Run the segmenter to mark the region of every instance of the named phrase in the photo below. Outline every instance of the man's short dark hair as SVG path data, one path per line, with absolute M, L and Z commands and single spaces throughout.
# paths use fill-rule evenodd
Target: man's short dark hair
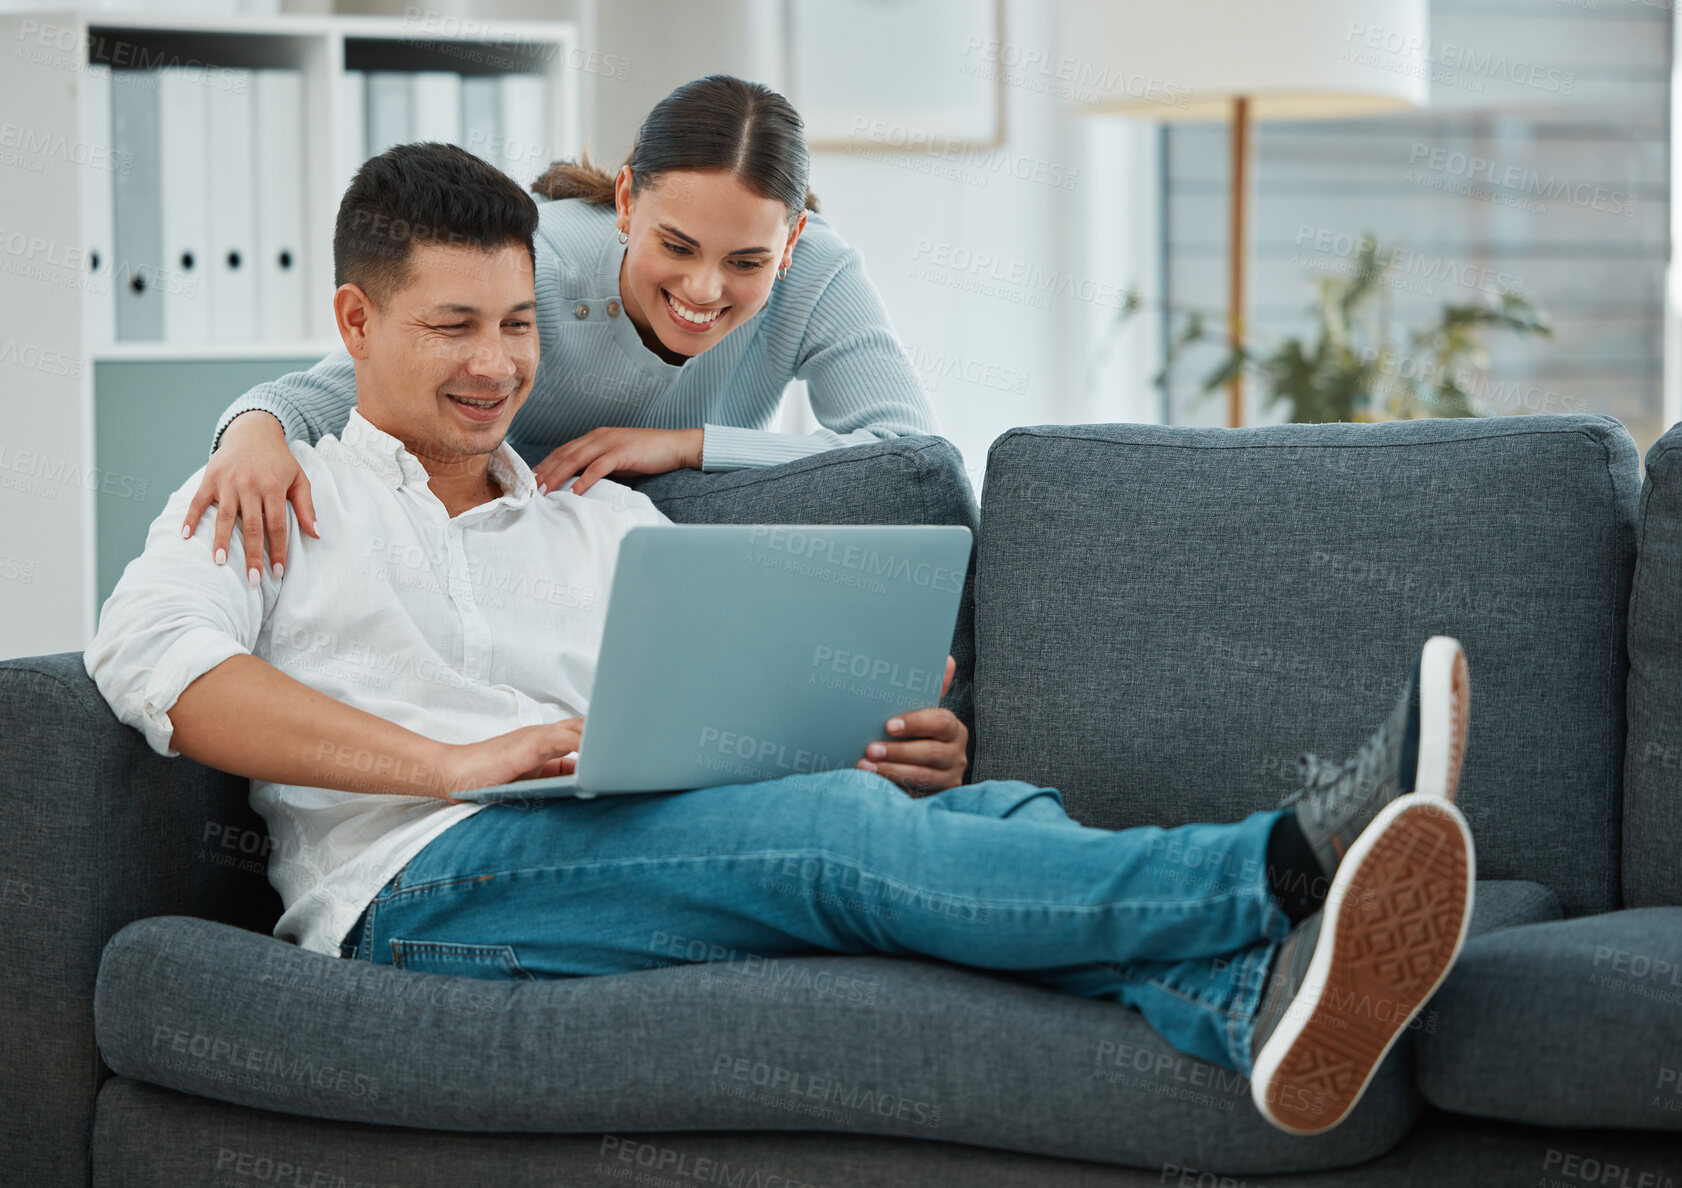
M 415 242 L 470 246 L 492 251 L 513 243 L 523 245 L 535 268 L 534 233 L 539 217 L 534 200 L 503 172 L 458 146 L 427 142 L 397 145 L 363 163 L 341 200 L 334 231 L 334 287 L 348 283 L 358 285 L 378 305 L 408 283 L 410 251 Z

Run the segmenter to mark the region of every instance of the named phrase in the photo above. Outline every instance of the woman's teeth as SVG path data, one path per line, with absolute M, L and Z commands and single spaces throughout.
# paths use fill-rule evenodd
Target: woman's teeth
M 708 324 L 714 321 L 722 311 L 718 310 L 708 311 L 704 313 L 692 310 L 678 303 L 671 294 L 662 290 L 668 305 L 678 316 L 689 322 L 702 325 Z

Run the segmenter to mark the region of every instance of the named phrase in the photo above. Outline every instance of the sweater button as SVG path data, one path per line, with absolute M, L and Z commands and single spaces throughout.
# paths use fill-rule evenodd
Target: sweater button
M 589 311 L 588 305 L 584 303 L 579 303 L 575 308 L 574 313 L 576 318 L 581 320 L 587 318 Z
M 620 307 L 618 301 L 609 301 L 606 306 L 607 313 L 611 317 L 617 317 L 620 311 Z

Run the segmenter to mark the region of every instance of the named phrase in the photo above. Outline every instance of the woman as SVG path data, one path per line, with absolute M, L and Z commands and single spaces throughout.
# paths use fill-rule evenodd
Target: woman
M 861 261 L 817 213 L 801 119 L 784 97 L 764 86 L 717 74 L 681 86 L 652 110 L 616 178 L 588 161 L 555 163 L 532 187 L 540 203 L 535 285 L 541 357 L 531 396 L 510 426 L 510 442 L 532 465 L 543 492 L 578 474 L 571 490 L 581 494 L 602 477 L 660 473 L 685 467 L 714 471 L 777 464 L 829 449 L 936 430 L 934 416 Z M 202 483 L 187 511 L 182 536 L 190 536 L 210 503 L 218 504 L 214 556 L 222 564 L 236 517 L 242 516 L 246 557 L 260 557 L 265 533 L 276 576 L 284 573 L 289 500 L 303 530 L 320 537 L 309 486 L 285 441 L 340 433 L 355 402 L 354 371 L 343 350 L 311 368 L 255 387 L 223 413 Z M 787 383 L 806 380 L 812 409 L 824 428 L 806 436 L 768 432 Z

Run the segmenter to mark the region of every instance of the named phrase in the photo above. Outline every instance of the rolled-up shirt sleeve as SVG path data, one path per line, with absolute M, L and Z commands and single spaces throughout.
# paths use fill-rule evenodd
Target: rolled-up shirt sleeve
M 149 529 L 144 552 L 129 563 L 101 612 L 98 629 L 84 656 L 85 668 L 120 721 L 142 732 L 154 751 L 172 758 L 179 753 L 170 747 L 174 727 L 169 715 L 181 693 L 199 677 L 233 656 L 252 653 L 279 586 L 266 570 L 259 588 L 248 585 L 241 533 L 233 534 L 224 566 L 215 565 L 210 547 L 216 514 L 215 505 L 206 510 L 191 540 L 179 535 L 188 505 L 202 478 L 203 468 L 174 493 Z M 296 519 L 288 506 L 289 531 L 296 532 Z

